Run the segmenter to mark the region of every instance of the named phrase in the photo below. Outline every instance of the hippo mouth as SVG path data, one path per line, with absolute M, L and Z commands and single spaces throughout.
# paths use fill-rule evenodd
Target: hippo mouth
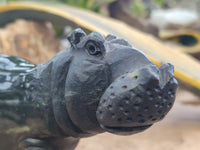
M 140 132 L 147 129 L 152 126 L 152 124 L 148 125 L 141 126 L 129 127 L 115 127 L 105 126 L 101 124 L 100 123 L 100 127 L 104 129 L 109 132 L 114 133 L 121 132 L 125 133 L 136 132 L 134 133 L 139 132 Z

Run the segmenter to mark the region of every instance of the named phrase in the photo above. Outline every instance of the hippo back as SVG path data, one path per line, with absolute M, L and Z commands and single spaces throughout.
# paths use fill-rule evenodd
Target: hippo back
M 24 93 L 23 89 L 22 91 L 23 86 L 22 84 L 17 82 L 20 76 L 22 80 L 23 78 L 25 73 L 29 71 L 36 66 L 27 61 L 23 59 L 16 57 L 5 55 L 0 55 L 0 141 L 1 149 L 7 150 L 8 149 L 14 149 L 13 145 L 14 146 L 16 145 L 16 141 L 14 135 L 9 133 L 14 132 L 13 128 L 14 129 L 16 126 L 16 129 L 21 129 L 17 127 L 19 120 L 19 118 L 15 110 L 17 110 L 16 107 L 23 100 L 22 97 Z M 21 128 L 22 130 L 27 129 L 25 128 Z
M 27 61 L 21 58 L 5 55 L 0 55 L 0 109 L 2 109 L 1 107 L 4 102 L 6 102 L 6 100 L 10 100 L 8 101 L 11 102 L 11 100 L 15 100 L 13 102 L 18 99 L 19 100 L 23 94 L 22 91 L 23 91 L 22 89 L 24 85 L 22 83 L 24 82 L 18 83 L 17 84 L 18 76 L 19 78 L 20 76 L 23 81 L 24 74 L 30 71 L 32 71 L 30 70 L 36 66 Z
M 25 74 L 30 71 L 36 66 L 27 61 L 21 58 L 5 55 L 0 55 L 0 118 L 4 118 L 9 119 L 16 122 L 19 122 L 22 118 L 17 117 L 17 113 L 19 110 L 18 106 L 23 106 L 22 104 L 24 100 L 25 91 L 24 89 L 26 85 L 26 83 L 22 81 L 25 80 Z M 0 127 L 0 131 L 5 129 Z M 25 111 L 24 108 L 23 111 Z

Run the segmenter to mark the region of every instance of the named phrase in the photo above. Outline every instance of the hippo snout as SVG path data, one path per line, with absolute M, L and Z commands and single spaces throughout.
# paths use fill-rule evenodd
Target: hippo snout
M 178 83 L 174 77 L 173 70 L 173 66 L 170 64 L 164 64 L 159 68 L 154 65 L 150 65 L 137 70 L 132 71 L 122 75 L 113 81 L 110 85 L 106 90 L 101 98 L 96 114 L 101 127 L 110 132 L 117 134 L 131 134 L 135 133 L 140 132 L 148 128 L 154 123 L 164 118 L 169 111 L 172 107 L 175 99 L 175 94 Z

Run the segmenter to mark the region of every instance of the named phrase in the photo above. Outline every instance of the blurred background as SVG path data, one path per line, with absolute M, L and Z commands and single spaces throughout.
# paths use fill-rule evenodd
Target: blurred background
M 132 43 L 133 47 L 140 49 L 145 53 L 158 65 L 167 62 L 174 64 L 177 71 L 175 73 L 179 81 L 180 85 L 177 91 L 176 101 L 173 108 L 164 120 L 156 124 L 145 132 L 130 136 L 119 136 L 105 133 L 81 140 L 76 150 L 145 150 L 149 149 L 154 150 L 200 150 L 200 145 L 199 141 L 200 137 L 200 78 L 200 65 L 199 61 L 200 57 L 200 0 L 103 0 L 34 0 L 30 1 L 10 0 L 0 0 L 0 53 L 12 55 L 24 58 L 36 64 L 39 64 L 47 61 L 55 55 L 58 51 L 70 46 L 66 38 L 69 33 L 74 29 L 78 27 L 82 28 L 88 33 L 92 31 L 98 31 L 104 34 L 111 33 L 127 39 Z M 34 14 L 31 10 L 35 10 Z
M 102 16 L 107 17 L 113 18 L 121 21 L 127 24 L 135 29 L 153 36 L 161 40 L 166 44 L 172 47 L 177 51 L 187 53 L 195 58 L 200 59 L 200 52 L 199 54 L 200 46 L 199 42 L 200 38 L 200 22 L 199 18 L 200 8 L 200 0 L 189 0 L 191 1 L 183 0 L 32 0 L 32 2 L 45 3 L 51 4 L 51 6 L 55 4 L 66 5 L 75 7 L 97 13 Z M 59 27 L 59 21 L 58 24 L 53 24 L 52 29 L 61 44 L 67 44 L 64 39 L 73 29 L 79 26 L 77 23 L 74 25 L 67 25 L 63 27 Z M 11 2 L 31 2 L 28 0 L 1 0 L 0 3 L 5 4 Z M 0 25 L 4 27 L 5 22 L 3 21 Z M 11 21 L 16 21 L 16 18 Z M 61 8 L 58 5 L 57 8 Z M 5 47 L 3 49 L 7 51 Z M 8 26 L 11 24 L 6 24 Z M 63 46 L 66 47 L 66 45 Z

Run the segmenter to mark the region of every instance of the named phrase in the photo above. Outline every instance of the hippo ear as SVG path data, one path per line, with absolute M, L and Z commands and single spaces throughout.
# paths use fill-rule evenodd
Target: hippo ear
M 109 41 L 110 41 L 117 38 L 115 35 L 109 34 L 106 36 L 106 40 Z
M 76 47 L 76 46 L 81 40 L 85 35 L 86 37 L 86 34 L 82 29 L 78 28 L 74 30 L 67 38 L 70 43 L 72 47 Z

